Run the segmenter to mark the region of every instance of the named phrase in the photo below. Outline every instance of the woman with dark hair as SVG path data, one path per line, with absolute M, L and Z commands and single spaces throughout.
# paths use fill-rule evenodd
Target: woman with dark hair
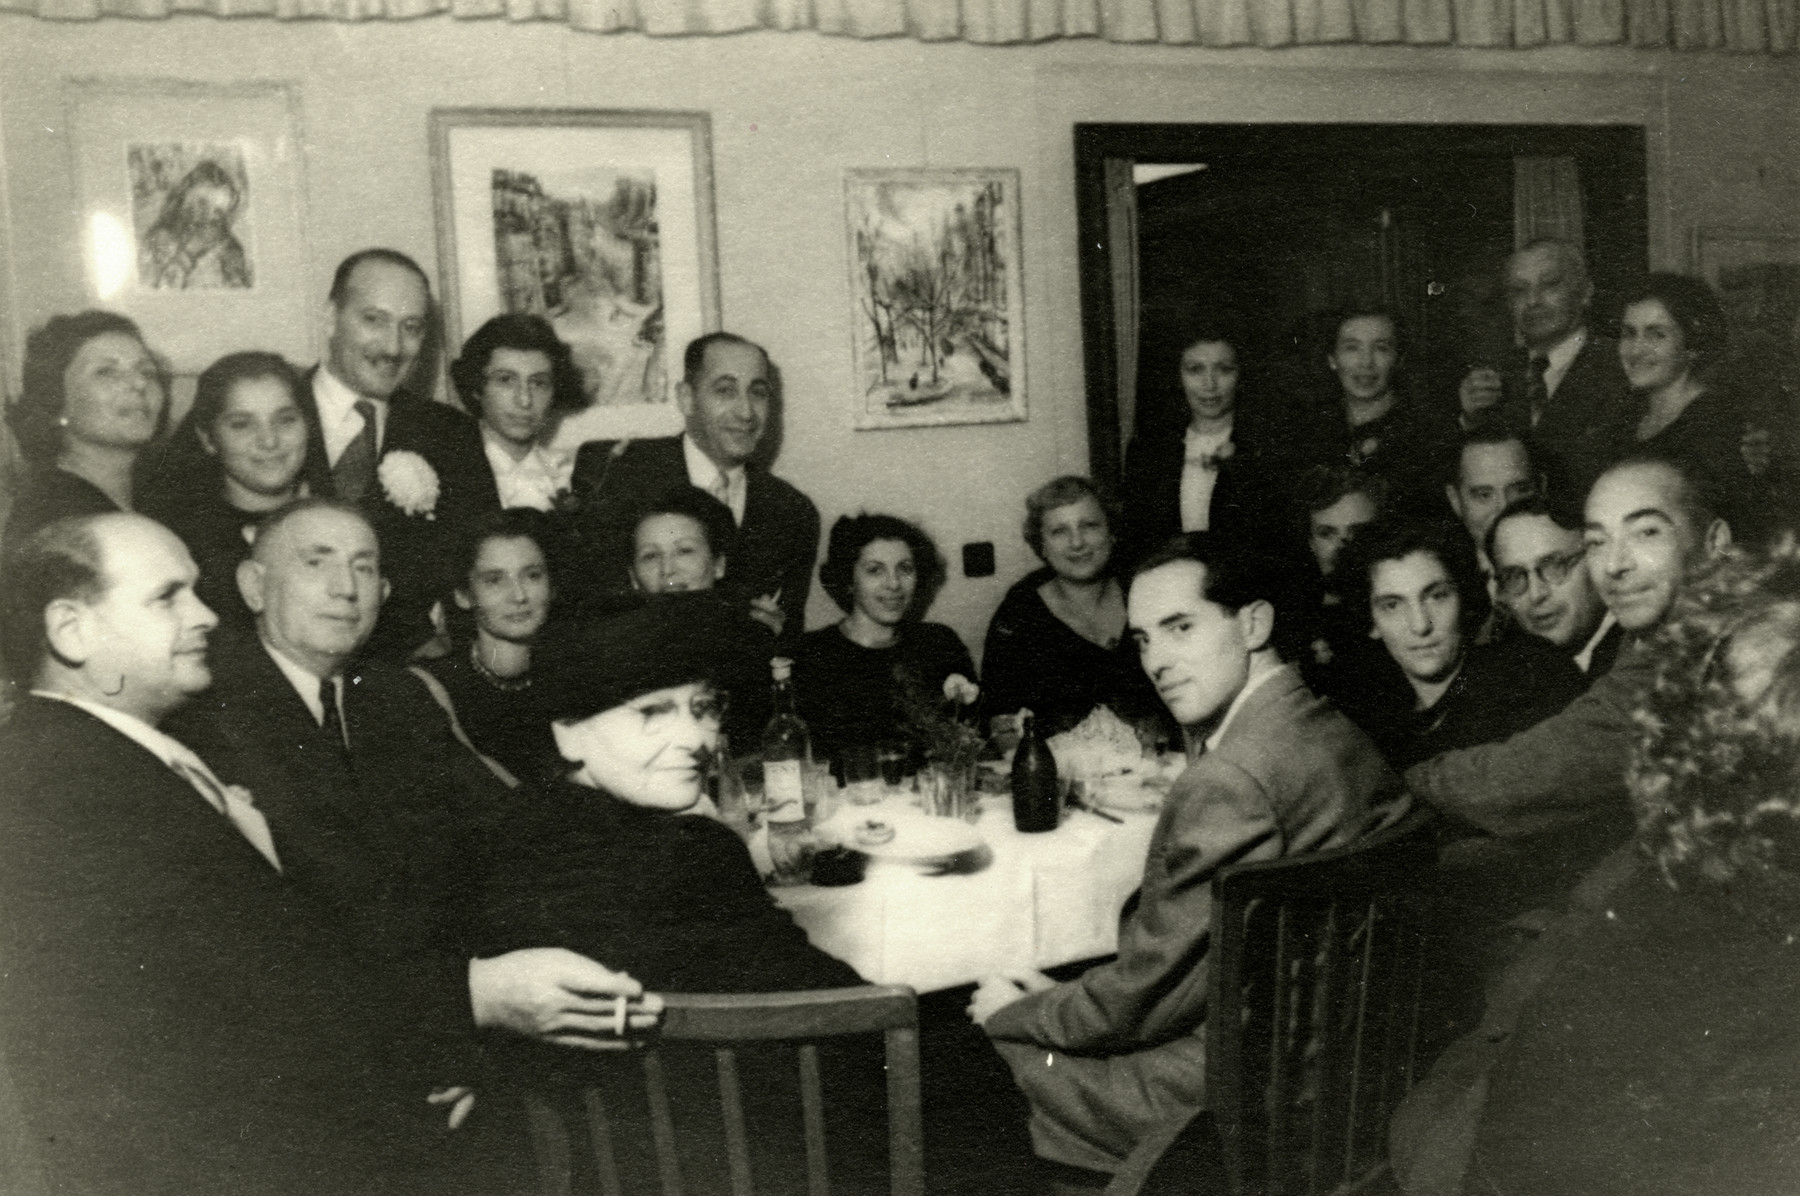
M 982 709 L 989 720 L 1006 717 L 1028 707 L 1047 735 L 1067 730 L 1103 703 L 1128 720 L 1156 714 L 1162 708 L 1138 661 L 1136 649 L 1125 636 L 1125 594 L 1113 567 L 1119 509 L 1112 497 L 1087 478 L 1070 475 L 1054 479 L 1027 495 L 1023 537 L 1043 564 L 1011 587 L 989 623 L 984 647 Z
M 522 782 L 554 776 L 560 767 L 536 683 L 539 648 L 554 597 L 551 568 L 545 549 L 545 516 L 530 508 L 513 508 L 485 514 L 467 532 L 457 564 L 451 650 L 441 657 L 421 661 L 413 667 L 431 678 L 427 684 L 476 750 L 501 765 Z
M 1190 530 L 1239 531 L 1256 526 L 1269 501 L 1267 467 L 1254 434 L 1248 436 L 1238 400 L 1242 375 L 1236 336 L 1221 328 L 1202 325 L 1185 338 L 1176 362 L 1180 402 L 1146 403 L 1126 454 L 1124 471 L 1125 519 L 1121 528 L 1134 560 L 1177 533 Z
M 682 624 L 707 653 L 710 676 L 728 697 L 724 726 L 733 751 L 753 750 L 769 715 L 770 664 L 775 642 L 774 631 L 742 606 L 722 599 L 714 587 L 726 576 L 737 529 L 728 506 L 707 492 L 683 483 L 640 507 L 633 532 L 632 585 L 648 605 L 660 605 L 678 613 Z M 603 629 L 626 626 L 616 622 L 601 625 Z
M 937 703 L 950 676 L 976 677 L 973 661 L 955 631 L 945 625 L 920 621 L 946 576 L 944 563 L 933 541 L 914 524 L 886 514 L 863 514 L 839 518 L 830 531 L 826 556 L 819 570 L 821 586 L 846 614 L 838 623 L 806 633 L 794 647 L 794 686 L 799 712 L 812 730 L 815 751 L 832 756 L 845 747 L 904 739 L 908 690 L 916 700 Z
M 1299 664 L 1312 691 L 1347 706 L 1360 691 L 1371 667 L 1379 664 L 1379 654 L 1367 637 L 1368 622 L 1361 620 L 1341 592 L 1338 562 L 1350 542 L 1387 511 L 1388 489 L 1386 479 L 1345 464 L 1313 466 L 1300 473 L 1294 491 L 1291 540 L 1282 554 L 1300 561 L 1313 597 L 1307 609 L 1309 649 Z
M 528 507 L 543 511 L 553 510 L 558 495 L 569 489 L 574 454 L 550 450 L 547 443 L 561 415 L 584 406 L 583 384 L 568 347 L 541 316 L 509 312 L 489 319 L 465 341 L 461 353 L 449 368 L 453 388 L 466 409 L 479 421 L 484 447 L 498 487 L 502 507 Z
M 4 551 L 60 517 L 132 510 L 136 507 L 134 473 L 139 456 L 164 427 L 168 412 L 163 375 L 134 322 L 116 313 L 92 310 L 73 315 L 53 317 L 26 338 L 22 397 L 7 410 L 7 418 L 29 470 L 5 526 Z
M 1386 647 L 1387 667 L 1364 678 L 1360 689 L 1345 701 L 1347 711 L 1381 747 L 1396 771 L 1449 751 L 1507 738 L 1558 712 L 1585 688 L 1582 674 L 1569 657 L 1534 637 L 1516 637 L 1500 645 L 1479 644 L 1475 639 L 1491 608 L 1472 542 L 1462 527 L 1447 520 L 1432 522 L 1401 520 L 1376 524 L 1349 546 L 1341 563 L 1345 598 L 1369 636 Z
M 236 569 L 248 553 L 255 524 L 265 515 L 299 496 L 310 428 L 307 412 L 299 397 L 303 383 L 297 371 L 278 354 L 245 351 L 220 358 L 199 375 L 193 406 L 168 442 L 148 461 L 142 507 L 182 537 L 201 572 L 195 592 L 226 622 L 243 629 L 253 621 L 236 587 Z
M 1389 484 L 1391 504 L 1401 513 L 1433 514 L 1444 505 L 1432 464 L 1442 459 L 1454 435 L 1450 415 L 1424 406 L 1408 393 L 1403 381 L 1405 358 L 1401 321 L 1393 311 L 1379 306 L 1351 306 L 1336 314 L 1324 363 L 1332 379 L 1333 398 L 1322 406 L 1309 455 L 1312 461 L 1329 465 L 1348 466 L 1383 476 Z
M 1752 417 L 1742 396 L 1724 386 L 1730 343 L 1729 324 L 1715 291 L 1703 280 L 1672 273 L 1651 273 L 1628 291 L 1620 322 L 1619 355 L 1627 380 L 1643 403 L 1633 434 L 1639 448 L 1690 463 L 1711 483 L 1740 542 L 1757 544 L 1766 534 L 1771 516 L 1767 478 L 1753 474 L 1744 457 L 1745 434 L 1764 423 Z
M 1528 965 L 1534 984 L 1510 987 L 1524 996 L 1501 1017 L 1491 1003 L 1484 1037 L 1498 1057 L 1486 1074 L 1487 1096 L 1463 1193 L 1602 1196 L 1790 1192 L 1800 1171 L 1800 1029 L 1793 1012 L 1800 995 L 1800 603 L 1800 560 L 1790 539 L 1765 559 L 1727 556 L 1684 587 L 1672 615 L 1650 643 L 1657 669 L 1639 718 L 1642 733 L 1628 776 L 1639 829 L 1633 844 L 1613 859 L 1614 886 L 1546 934 Z M 1455 1141 L 1442 1123 L 1426 1146 Z

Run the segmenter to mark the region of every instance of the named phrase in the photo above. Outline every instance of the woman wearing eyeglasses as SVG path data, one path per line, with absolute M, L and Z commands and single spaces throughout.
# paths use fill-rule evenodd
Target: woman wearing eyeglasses
M 1569 505 L 1535 496 L 1513 502 L 1501 512 L 1488 532 L 1485 548 L 1494 570 L 1496 600 L 1520 630 L 1566 652 L 1590 683 L 1610 669 L 1623 639 L 1622 629 L 1601 599 L 1586 570 L 1582 512 Z

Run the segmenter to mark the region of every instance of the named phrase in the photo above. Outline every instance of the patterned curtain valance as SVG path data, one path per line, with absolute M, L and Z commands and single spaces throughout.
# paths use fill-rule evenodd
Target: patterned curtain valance
M 590 32 L 638 31 L 656 36 L 715 35 L 761 29 L 804 30 L 861 38 L 894 37 L 993 44 L 1026 43 L 1070 37 L 1097 37 L 1116 42 L 1264 48 L 1336 43 L 1529 48 L 1560 44 L 1769 53 L 1795 52 L 1800 0 L 0 0 L 0 11 L 20 11 L 48 19 L 157 18 L 182 13 L 348 21 L 397 20 L 446 13 L 456 19 L 558 20 Z

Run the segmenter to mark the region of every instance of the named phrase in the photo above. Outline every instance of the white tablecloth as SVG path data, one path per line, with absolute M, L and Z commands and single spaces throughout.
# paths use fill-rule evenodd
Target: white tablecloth
M 910 985 L 921 993 L 971 983 L 990 973 L 1049 967 L 1116 951 L 1118 915 L 1124 902 L 1140 883 L 1156 813 L 1119 812 L 1120 825 L 1086 812 L 1074 812 L 1054 833 L 1020 834 L 1013 825 L 1009 798 L 988 797 L 976 827 L 992 852 L 992 863 L 974 874 L 926 876 L 913 864 L 872 859 L 861 883 L 842 887 L 786 886 L 771 890 L 819 948 L 847 962 L 870 982 Z

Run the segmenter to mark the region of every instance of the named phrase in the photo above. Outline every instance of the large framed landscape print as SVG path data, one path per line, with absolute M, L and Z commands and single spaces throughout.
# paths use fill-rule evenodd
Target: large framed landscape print
M 438 109 L 431 113 L 430 130 L 442 287 L 452 352 L 485 321 L 500 313 L 523 312 L 544 316 L 570 346 L 585 383 L 586 406 L 565 418 L 556 436 L 559 447 L 596 439 L 669 435 L 682 428 L 673 397 L 685 343 L 720 326 L 709 118 L 704 113 L 567 110 Z

